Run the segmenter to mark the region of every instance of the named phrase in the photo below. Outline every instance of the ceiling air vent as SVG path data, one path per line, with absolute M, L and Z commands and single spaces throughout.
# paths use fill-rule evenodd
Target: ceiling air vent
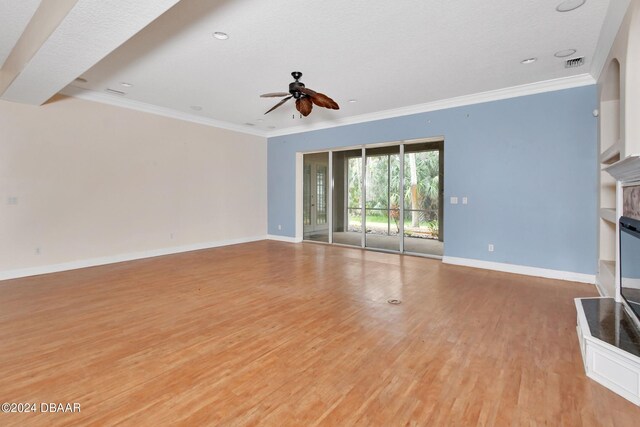
M 107 92 L 118 95 L 122 96 L 127 94 L 125 92 L 109 88 L 107 88 L 106 91 Z
M 584 65 L 585 61 L 584 57 L 577 57 L 579 58 L 574 58 L 566 60 L 565 64 L 565 68 L 575 68 Z

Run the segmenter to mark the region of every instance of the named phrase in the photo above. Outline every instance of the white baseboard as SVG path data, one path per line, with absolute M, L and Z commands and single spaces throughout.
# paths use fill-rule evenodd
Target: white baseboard
M 63 263 L 3 271 L 0 271 L 0 281 L 18 278 L 45 274 L 71 270 L 102 265 L 148 258 L 179 253 L 218 247 L 257 241 L 266 239 L 266 236 L 257 236 L 201 243 L 172 247 L 151 250 L 96 258 L 74 261 Z
M 291 243 L 301 243 L 303 239 L 293 237 L 274 235 L 268 235 L 267 238 L 269 240 L 279 241 Z
M 478 260 L 444 256 L 443 263 L 492 270 L 511 273 L 532 276 L 593 284 L 595 284 L 596 276 L 594 275 L 548 269 L 526 266 L 501 263 Z
M 602 285 L 596 275 L 595 284 L 596 288 L 601 298 L 602 297 L 609 297 L 604 290 L 603 286 Z M 614 297 L 611 298 L 615 298 L 615 295 Z

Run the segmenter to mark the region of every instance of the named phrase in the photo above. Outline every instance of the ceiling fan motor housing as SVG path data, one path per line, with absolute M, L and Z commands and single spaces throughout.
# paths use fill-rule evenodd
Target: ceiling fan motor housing
M 299 89 L 305 87 L 303 83 L 296 81 L 289 84 L 289 92 L 295 99 L 299 99 L 303 94 L 301 93 Z
M 301 87 L 305 87 L 305 85 L 301 82 L 298 81 L 302 77 L 302 73 L 298 71 L 295 71 L 291 73 L 292 77 L 296 80 L 294 82 L 290 83 L 289 87 L 289 91 L 292 96 L 296 99 L 299 99 L 302 95 L 302 94 L 299 89 Z
M 313 104 L 322 107 L 335 110 L 339 109 L 338 105 L 334 100 L 323 94 L 306 88 L 305 84 L 298 80 L 302 77 L 302 73 L 298 71 L 291 72 L 294 81 L 289 84 L 289 93 L 281 92 L 276 92 L 259 95 L 262 97 L 283 97 L 279 102 L 265 113 L 265 115 L 276 109 L 292 98 L 296 100 L 296 108 L 304 117 L 308 116 L 312 109 Z

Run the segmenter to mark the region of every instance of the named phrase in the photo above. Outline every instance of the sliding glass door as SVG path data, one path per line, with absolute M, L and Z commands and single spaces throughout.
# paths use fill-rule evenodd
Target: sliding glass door
M 404 195 L 403 199 L 404 207 L 404 252 L 442 256 L 443 252 L 443 236 L 442 229 L 443 207 L 443 145 L 441 141 L 436 143 L 410 144 L 404 145 Z
M 329 242 L 328 209 L 329 153 L 304 154 L 303 167 L 304 172 L 303 195 L 303 217 L 304 239 L 309 240 L 325 242 Z
M 332 156 L 333 196 L 333 243 L 361 247 L 363 242 L 362 213 L 362 172 L 363 168 L 362 159 L 362 149 L 333 152 Z
M 401 201 L 400 192 L 400 146 L 390 146 L 388 147 L 366 149 L 365 198 L 365 247 L 393 251 L 400 251 L 400 205 Z
M 433 256 L 443 256 L 443 241 L 444 153 L 442 141 L 424 142 L 412 142 L 304 155 L 303 212 L 304 239 L 386 251 Z

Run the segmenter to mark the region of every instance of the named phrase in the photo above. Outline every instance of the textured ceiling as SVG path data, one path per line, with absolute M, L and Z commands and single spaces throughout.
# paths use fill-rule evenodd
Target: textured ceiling
M 591 0 L 574 12 L 556 13 L 557 0 L 493 0 L 489 2 L 471 2 L 467 0 L 408 0 L 401 2 L 379 1 L 239 0 L 225 1 L 183 0 L 86 73 L 87 88 L 101 91 L 108 87 L 123 90 L 119 83 L 124 81 L 135 85 L 125 90 L 128 98 L 240 125 L 249 122 L 267 130 L 272 125 L 278 129 L 363 114 L 588 72 L 588 62 L 593 55 L 609 1 Z M 291 103 L 262 118 L 262 113 L 276 102 L 258 98 L 259 93 L 286 89 L 293 70 L 301 70 L 307 86 L 332 96 L 342 107 L 339 112 L 317 109 L 307 118 L 300 119 Z M 577 54 L 586 56 L 587 66 L 567 70 L 553 52 L 570 48 L 577 49 Z M 211 38 L 213 31 L 225 31 L 231 36 L 226 42 Z M 527 57 L 539 57 L 536 63 L 525 66 L 519 62 Z M 203 107 L 197 113 L 189 108 L 194 105 Z M 347 103 L 348 99 L 357 99 L 358 103 Z
M 87 82 L 73 85 L 103 93 L 108 88 L 126 91 L 124 98 L 241 126 L 252 122 L 256 130 L 275 131 L 333 121 L 450 98 L 588 73 L 610 0 L 588 0 L 584 6 L 572 12 L 560 13 L 554 10 L 561 0 L 499 0 L 485 1 L 453 0 L 406 0 L 399 2 L 376 0 L 269 0 L 183 0 L 83 74 Z M 262 114 L 278 100 L 258 98 L 260 93 L 286 90 L 293 70 L 303 71 L 302 81 L 309 87 L 333 97 L 342 107 L 338 112 L 316 108 L 309 117 L 300 119 L 292 102 L 267 115 Z M 577 49 L 577 56 L 586 56 L 586 66 L 565 70 L 564 60 L 554 57 L 554 53 L 564 49 Z M 225 31 L 231 37 L 224 42 L 210 36 L 215 31 Z M 538 62 L 522 66 L 520 60 L 537 56 Z M 129 89 L 120 85 L 121 81 L 133 84 Z M 202 111 L 194 111 L 190 106 L 201 106 Z
M 176 3 L 179 0 L 138 0 L 133 2 L 128 0 L 78 0 L 60 24 L 46 40 L 2 95 L 3 99 L 13 101 L 40 104 L 44 102 L 74 79 L 78 74 L 83 72 L 103 58 Z
M 40 4 L 40 0 L 22 0 L 18 2 L 11 0 L 0 0 L 0 29 L 2 37 L 0 37 L 0 68 L 2 66 L 33 15 Z

